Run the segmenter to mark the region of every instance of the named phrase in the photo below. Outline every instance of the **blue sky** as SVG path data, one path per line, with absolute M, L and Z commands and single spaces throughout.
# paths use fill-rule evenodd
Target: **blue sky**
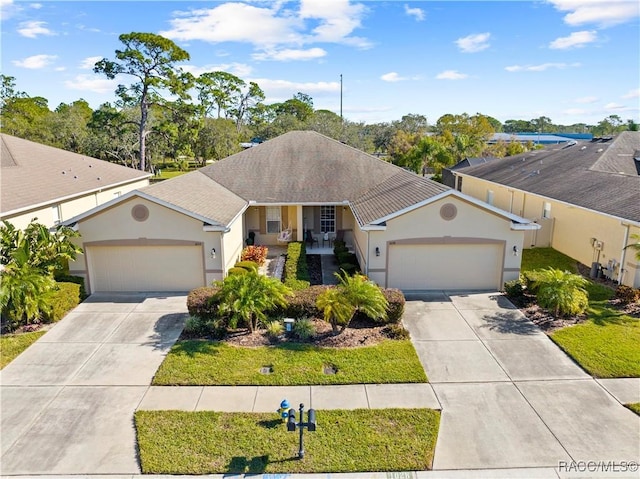
M 91 72 L 93 64 L 102 57 L 113 59 L 115 50 L 122 46 L 117 35 L 134 31 L 158 33 L 171 39 L 190 53 L 192 59 L 179 65 L 195 74 L 220 69 L 258 83 L 267 95 L 266 103 L 285 101 L 299 91 L 312 96 L 315 108 L 340 112 L 340 74 L 343 78 L 343 114 L 348 120 L 370 123 L 398 120 L 407 113 L 425 115 L 432 124 L 444 113 L 483 113 L 504 121 L 510 119 L 530 119 L 545 115 L 557 124 L 595 123 L 612 114 L 640 121 L 640 2 L 633 0 L 458 1 L 354 1 L 345 0 L 261 1 L 24 1 L 0 0 L 2 19 L 2 74 L 14 76 L 19 90 L 48 99 L 50 108 L 84 98 L 94 108 L 113 99 L 116 83 Z

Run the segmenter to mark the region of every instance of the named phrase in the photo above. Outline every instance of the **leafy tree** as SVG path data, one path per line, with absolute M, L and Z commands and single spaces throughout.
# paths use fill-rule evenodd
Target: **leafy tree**
M 231 328 L 235 327 L 239 324 L 245 324 L 253 334 L 257 330 L 260 324 L 264 324 L 268 318 L 266 313 L 278 307 L 284 307 L 287 303 L 287 297 L 292 291 L 278 279 L 265 276 L 253 271 L 249 271 L 245 274 L 229 275 L 224 280 L 216 283 L 220 290 L 217 295 L 220 313 L 229 315 Z
M 135 168 L 139 167 L 138 158 L 139 137 L 136 125 L 136 112 L 132 109 L 118 110 L 109 103 L 105 103 L 92 113 L 92 116 L 88 124 L 89 134 L 85 142 L 85 153 L 93 157 Z
M 535 132 L 541 133 L 550 132 L 553 126 L 551 119 L 545 116 L 540 117 L 535 119 L 532 119 L 530 123 L 535 127 Z
M 95 64 L 94 72 L 103 74 L 111 80 L 120 75 L 126 75 L 134 77 L 134 82 L 128 86 L 120 84 L 116 91 L 124 106 L 132 105 L 139 109 L 139 117 L 137 121 L 139 140 L 139 166 L 140 170 L 146 170 L 146 138 L 150 131 L 148 127 L 149 112 L 152 105 L 165 105 L 167 101 L 162 98 L 162 93 L 167 92 L 182 99 L 188 99 L 188 91 L 193 80 L 191 75 L 182 72 L 174 66 L 178 62 L 189 60 L 190 56 L 187 52 L 179 47 L 172 41 L 156 34 L 134 32 L 120 35 L 119 39 L 126 47 L 122 50 L 116 50 L 116 61 L 104 58 Z
M 242 89 L 246 84 L 242 79 L 230 73 L 222 71 L 202 73 L 195 81 L 195 87 L 198 92 L 198 96 L 204 117 L 210 117 L 212 112 L 215 110 L 217 114 L 216 118 L 221 118 L 223 112 L 226 119 L 230 110 L 237 104 L 242 93 Z
M 205 118 L 204 125 L 199 131 L 195 149 L 196 157 L 200 159 L 202 166 L 205 166 L 207 160 L 219 160 L 240 151 L 240 138 L 234 122 L 229 119 L 219 118 L 221 119 Z
M 579 275 L 553 268 L 547 268 L 536 272 L 534 284 L 538 304 L 544 308 L 553 309 L 556 316 L 560 315 L 579 314 L 585 311 L 588 305 L 588 294 L 585 288 L 588 283 L 588 280 Z
M 401 130 L 409 133 L 423 135 L 428 131 L 428 123 L 427 119 L 424 115 L 416 114 L 408 114 L 403 116 L 399 122 L 394 122 L 393 127 L 397 130 Z
M 344 331 L 357 313 L 361 313 L 374 320 L 386 319 L 387 315 L 388 302 L 379 287 L 365 276 L 360 274 L 350 276 L 343 272 L 335 274 L 340 282 L 335 288 L 331 288 L 319 295 L 316 303 L 317 307 L 323 311 L 324 319 L 330 323 L 334 334 L 338 334 Z
M 343 127 L 343 121 L 339 115 L 331 111 L 322 109 L 323 110 L 316 110 L 307 121 L 307 127 L 311 130 L 315 131 L 331 138 L 339 140 L 341 136 Z
M 231 117 L 235 119 L 237 130 L 240 131 L 245 124 L 254 114 L 255 110 L 261 111 L 260 104 L 265 99 L 265 95 L 263 91 L 256 82 L 249 82 L 248 86 L 243 82 L 238 100 L 235 106 L 228 110 Z
M 506 133 L 516 133 L 535 132 L 536 128 L 531 121 L 523 120 L 506 120 L 503 126 L 503 131 Z
M 61 103 L 52 114 L 51 121 L 52 130 L 56 132 L 54 146 L 70 151 L 82 153 L 85 146 L 89 132 L 88 125 L 92 118 L 93 112 L 86 100 L 81 99 L 69 104 Z

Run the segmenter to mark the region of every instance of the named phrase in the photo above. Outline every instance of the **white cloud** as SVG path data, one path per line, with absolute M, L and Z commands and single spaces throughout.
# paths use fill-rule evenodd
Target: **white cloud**
M 0 0 L 0 20 L 4 21 L 12 17 L 17 13 L 23 9 L 12 0 Z
M 96 62 L 100 61 L 103 57 L 101 56 L 91 56 L 93 57 L 88 57 L 82 60 L 79 66 L 80 69 L 88 69 L 92 70 L 94 67 Z
M 414 17 L 416 21 L 423 21 L 425 18 L 425 11 L 420 8 L 414 7 L 416 8 L 412 8 L 405 4 L 404 7 L 405 13 L 409 16 Z
M 604 109 L 607 111 L 625 111 L 632 110 L 632 108 L 613 102 L 611 102 L 604 105 Z
M 30 8 L 38 10 L 42 8 L 44 6 L 40 3 L 33 3 L 29 5 Z
M 380 77 L 383 81 L 390 82 L 395 82 L 404 80 L 406 79 L 402 77 L 396 72 L 391 72 L 384 74 Z
M 113 93 L 117 87 L 118 83 L 117 80 L 102 79 L 91 75 L 83 75 L 75 76 L 75 79 L 65 81 L 65 86 L 70 89 L 74 90 L 89 91 L 102 94 L 107 93 Z
M 252 4 L 233 2 L 224 3 L 211 8 L 196 9 L 186 12 L 177 12 L 171 22 L 171 29 L 158 33 L 171 39 L 183 41 L 200 40 L 213 43 L 224 42 L 239 42 L 252 44 L 257 48 L 266 52 L 278 46 L 289 45 L 297 47 L 316 42 L 341 43 L 363 48 L 371 47 L 371 43 L 366 39 L 350 35 L 358 28 L 367 9 L 361 4 L 352 4 L 347 0 L 334 0 L 330 2 L 323 0 L 302 0 L 298 11 L 286 8 L 282 2 Z
M 29 21 L 20 23 L 20 28 L 17 30 L 19 34 L 25 37 L 31 38 L 35 38 L 39 35 L 49 35 L 47 36 L 55 35 L 55 33 L 46 27 L 47 23 L 42 21 Z
M 640 89 L 634 89 L 636 90 L 631 90 L 624 95 L 621 97 L 625 99 L 639 98 L 640 96 Z
M 595 96 L 585 96 L 587 97 L 582 97 L 574 99 L 573 102 L 575 103 L 584 104 L 588 104 L 598 102 L 599 98 Z
M 270 60 L 281 61 L 304 60 L 311 60 L 321 58 L 327 55 L 327 52 L 321 48 L 312 48 L 308 49 L 294 49 L 270 50 L 253 54 L 252 58 L 256 60 Z
M 462 52 L 468 53 L 472 53 L 481 51 L 487 49 L 490 45 L 488 42 L 491 34 L 487 32 L 478 34 L 473 34 L 457 39 L 455 42 L 458 46 Z
M 597 31 L 580 31 L 571 33 L 568 37 L 560 37 L 550 43 L 548 48 L 555 49 L 562 49 L 579 48 L 584 46 L 597 40 Z
M 15 60 L 11 63 L 19 67 L 30 69 L 41 69 L 53 63 L 58 56 L 52 55 L 48 55 L 42 54 L 40 55 L 36 55 L 24 58 L 23 60 Z
M 461 73 L 455 70 L 447 70 L 440 73 L 435 77 L 436 79 L 445 80 L 457 80 L 464 79 L 468 77 L 468 75 L 466 74 Z
M 596 24 L 604 28 L 618 24 L 625 23 L 633 20 L 640 15 L 637 0 L 548 0 L 557 10 L 570 12 L 564 16 L 565 23 L 573 26 L 587 24 Z
M 563 110 L 562 113 L 566 115 L 583 115 L 585 114 L 589 111 L 584 109 L 578 108 L 568 108 L 570 109 Z
M 250 79 L 255 82 L 270 96 L 275 96 L 283 93 L 291 95 L 295 94 L 297 92 L 303 92 L 307 94 L 320 93 L 332 93 L 340 91 L 340 82 L 294 82 L 286 80 L 278 80 L 259 78 L 261 79 Z
M 221 71 L 227 72 L 237 76 L 243 79 L 250 75 L 252 72 L 252 67 L 249 65 L 241 63 L 225 63 L 227 64 L 209 65 L 205 65 L 200 67 L 193 65 L 186 65 L 182 67 L 183 70 L 192 74 L 197 77 L 204 73 L 210 72 Z
M 582 65 L 579 63 L 574 63 L 570 64 L 564 63 L 543 63 L 545 64 L 533 65 L 514 65 L 505 67 L 505 71 L 506 70 L 510 72 L 527 71 L 533 71 L 537 72 L 541 71 L 545 71 L 549 69 L 564 69 L 570 67 L 578 67 Z

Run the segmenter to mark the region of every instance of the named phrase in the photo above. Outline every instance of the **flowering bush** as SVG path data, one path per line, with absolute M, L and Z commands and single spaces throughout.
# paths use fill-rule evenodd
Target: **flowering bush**
M 252 261 L 256 263 L 261 266 L 265 263 L 267 257 L 268 249 L 266 246 L 262 246 L 250 245 L 243 249 L 241 256 L 241 261 Z

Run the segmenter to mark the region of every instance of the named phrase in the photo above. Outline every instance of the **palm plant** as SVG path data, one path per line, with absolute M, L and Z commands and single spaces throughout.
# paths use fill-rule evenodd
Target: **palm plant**
M 245 274 L 239 275 L 230 275 L 215 284 L 221 288 L 217 295 L 219 302 L 219 313 L 228 315 L 230 327 L 234 328 L 241 324 L 245 324 L 253 334 L 258 329 L 259 325 L 265 323 L 267 319 L 267 312 L 276 308 L 287 306 L 287 297 L 292 291 L 276 278 L 272 278 L 262 275 L 255 271 L 249 271 Z
M 355 315 L 359 312 L 374 320 L 386 318 L 387 314 L 388 302 L 379 287 L 365 276 L 358 274 L 350 276 L 343 271 L 335 274 L 340 283 L 335 287 L 324 292 L 318 297 L 316 304 L 319 309 L 323 310 L 324 319 L 331 324 L 334 334 L 338 334 L 346 329 Z
M 635 242 L 636 243 L 631 243 L 624 248 L 627 249 L 625 248 L 630 248 L 634 250 L 636 259 L 640 261 L 640 235 L 636 234 L 632 234 L 631 237 Z
M 553 309 L 556 316 L 560 315 L 579 314 L 585 311 L 588 305 L 588 294 L 585 287 L 588 283 L 588 280 L 579 275 L 553 268 L 547 268 L 537 272 L 534 287 L 537 291 L 536 296 L 539 305 L 545 308 Z

